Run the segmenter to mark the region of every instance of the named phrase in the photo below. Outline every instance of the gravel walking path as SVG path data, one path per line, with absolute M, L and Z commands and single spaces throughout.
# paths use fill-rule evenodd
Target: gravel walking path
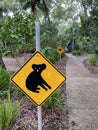
M 98 130 L 98 75 L 95 75 L 91 73 L 90 72 L 83 64 L 83 61 L 88 58 L 88 55 L 82 56 L 74 56 L 71 54 L 67 54 L 68 58 L 66 68 L 67 83 L 66 86 L 68 97 L 68 102 L 70 110 L 69 114 L 69 118 L 70 126 L 71 124 L 70 130 Z M 71 109 L 72 107 L 72 111 Z

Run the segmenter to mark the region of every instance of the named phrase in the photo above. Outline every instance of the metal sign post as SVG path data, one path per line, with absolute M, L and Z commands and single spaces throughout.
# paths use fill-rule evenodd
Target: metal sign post
M 40 51 L 40 23 L 38 22 L 35 23 L 36 35 L 36 51 Z
M 38 22 L 35 23 L 36 37 L 36 51 L 40 51 L 40 23 Z M 42 130 L 42 117 L 41 106 L 38 106 L 38 130 Z

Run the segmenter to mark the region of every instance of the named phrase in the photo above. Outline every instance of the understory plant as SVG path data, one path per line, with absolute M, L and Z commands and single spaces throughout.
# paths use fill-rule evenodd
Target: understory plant
M 53 47 L 47 46 L 45 48 L 40 51 L 53 63 L 55 63 L 55 60 L 56 62 L 59 58 L 58 53 L 57 55 L 56 51 Z
M 2 91 L 6 91 L 7 90 L 10 83 L 10 75 L 8 71 L 4 69 L 0 66 L 0 93 Z
M 80 50 L 74 50 L 72 51 L 73 55 L 81 55 L 81 54 Z
M 17 102 L 12 103 L 11 99 L 10 98 L 10 92 L 8 91 L 7 95 L 7 99 L 1 100 L 0 98 L 0 130 L 4 130 L 5 128 L 9 128 L 13 122 L 14 122 L 18 115 L 19 108 L 19 104 L 21 103 Z
M 89 60 L 89 63 L 90 65 L 98 67 L 98 56 L 94 54 L 94 56 L 93 54 Z
M 62 94 L 61 94 L 60 90 L 56 90 L 56 92 L 53 92 L 55 93 L 51 96 L 49 98 L 43 105 L 44 108 L 54 108 L 59 107 L 60 103 L 62 103 L 63 99 L 64 99 Z

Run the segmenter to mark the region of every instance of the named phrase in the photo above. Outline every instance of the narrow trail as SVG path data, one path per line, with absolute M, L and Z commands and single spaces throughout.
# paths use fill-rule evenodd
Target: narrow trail
M 70 130 L 98 130 L 98 75 L 96 75 L 96 76 L 92 74 L 87 70 L 83 64 L 83 60 L 87 59 L 89 57 L 87 56 L 74 56 L 71 54 L 67 54 L 68 58 L 66 68 L 66 78 L 67 76 L 66 85 L 68 97 L 68 100 L 69 110 L 72 106 L 72 110 L 70 110 L 69 115 L 69 119 L 70 125 L 71 125 Z

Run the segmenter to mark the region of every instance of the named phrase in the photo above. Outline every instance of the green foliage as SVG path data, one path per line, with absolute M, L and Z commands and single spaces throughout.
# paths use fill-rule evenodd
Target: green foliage
M 59 57 L 56 51 L 56 47 L 57 48 L 59 44 L 61 44 L 62 41 L 60 39 L 58 35 L 58 30 L 56 26 L 57 25 L 55 25 L 51 22 L 49 22 L 51 23 L 47 22 L 41 25 L 41 44 L 42 50 L 41 50 L 44 55 L 52 62 L 53 62 L 53 63 L 59 59 Z
M 40 9 L 40 12 L 43 12 L 43 14 L 46 20 L 46 18 L 49 18 L 49 9 L 51 1 L 52 0 L 47 1 L 49 0 L 44 0 L 46 1 L 42 0 L 41 1 L 39 0 L 24 0 L 26 1 L 22 0 L 18 0 L 19 2 L 20 4 L 21 2 L 22 7 L 24 10 L 31 9 L 32 13 L 35 13 L 36 11 L 36 16 Z
M 6 128 L 10 127 L 10 126 L 15 120 L 18 115 L 19 107 L 19 103 L 17 102 L 14 103 L 14 105 L 11 101 L 10 97 L 10 93 L 8 90 L 8 98 L 6 99 L 3 100 L 5 101 L 0 100 L 0 130 L 4 130 Z
M 79 46 L 81 53 L 93 53 L 94 52 L 94 48 L 90 41 L 90 37 L 88 36 L 82 36 L 82 38 L 81 36 L 79 40 L 81 40 L 77 42 L 79 42 Z
M 0 14 L 1 12 L 3 16 L 4 15 L 6 14 L 6 15 L 10 13 L 8 12 L 12 12 L 13 10 L 13 12 L 19 9 L 19 2 L 18 4 L 17 0 L 13 1 L 14 0 L 6 0 L 8 1 L 4 0 L 0 0 Z
M 48 22 L 45 23 L 41 24 L 41 28 L 40 26 L 41 30 L 41 47 L 43 48 L 47 46 L 49 46 L 55 48 L 57 47 L 58 41 L 58 37 L 57 33 L 58 35 L 58 30 L 56 26 L 54 26 L 56 25 L 51 22 L 50 23 Z
M 96 46 L 95 47 L 95 54 L 98 58 L 98 45 Z
M 58 37 L 57 48 L 58 46 L 62 46 L 64 49 L 67 42 L 67 38 L 69 37 L 65 36 L 65 35 L 64 31 L 63 34 L 59 35 Z
M 55 23 L 59 25 L 62 25 L 64 29 L 65 27 L 66 29 L 66 25 L 67 27 L 73 22 L 71 21 L 78 19 L 76 18 L 78 14 L 78 11 L 76 16 L 76 13 L 77 9 L 75 8 L 77 8 L 74 1 L 70 0 L 66 1 L 68 0 L 55 0 L 54 3 L 54 4 L 53 8 L 51 12 L 52 18 Z
M 59 57 L 57 53 L 56 54 L 56 50 L 49 46 L 46 46 L 45 48 L 40 51 L 48 58 L 46 59 L 49 59 L 52 63 L 56 63 L 54 62 L 57 61 Z
M 23 91 L 16 86 L 16 85 L 12 83 L 10 86 L 10 90 L 12 93 L 11 92 L 12 98 L 12 100 L 23 98 L 25 97 Z
M 8 49 L 6 45 L 5 47 L 1 41 L 0 44 L 0 55 L 3 56 L 11 56 L 12 54 L 11 50 L 9 48 Z
M 44 103 L 43 106 L 45 108 L 54 108 L 58 106 L 59 108 L 60 102 L 61 104 L 63 100 L 63 96 L 60 91 L 60 90 L 58 90 Z
M 6 70 L 1 67 L 0 68 L 0 91 L 4 91 L 8 89 L 10 82 L 10 75 L 7 70 Z
M 81 55 L 81 54 L 80 50 L 74 50 L 72 51 L 73 55 Z
M 92 55 L 90 59 L 89 60 L 89 64 L 93 66 L 97 66 L 98 68 L 98 56 L 96 55 Z
M 28 50 L 29 48 L 33 46 L 32 43 L 34 42 L 35 30 L 35 25 L 34 21 L 35 21 L 32 17 L 32 15 L 20 12 L 18 12 L 14 14 L 13 17 L 9 17 L 9 16 L 4 19 L 0 21 L 0 28 L 1 26 L 0 33 L 0 39 L 1 43 L 2 43 L 6 44 L 3 46 L 5 47 L 14 54 L 17 53 L 17 50 L 22 51 Z
M 84 29 L 87 29 L 88 25 L 85 17 L 85 14 L 81 14 L 80 16 L 81 24 Z
M 84 19 L 82 15 L 82 20 L 81 21 L 82 25 L 83 25 L 83 22 L 86 26 L 87 25 L 87 27 L 85 26 L 82 26 L 82 30 L 83 31 L 84 29 L 84 34 L 89 35 L 92 43 L 92 44 L 96 45 L 94 44 L 98 45 L 98 30 L 97 32 L 98 29 L 97 28 L 98 24 L 97 26 L 98 20 L 97 16 L 98 18 L 98 1 L 96 0 L 95 1 L 91 0 L 85 0 L 87 1 L 80 0 L 83 2 L 81 2 L 84 9 L 84 15 L 85 13 L 84 17 Z M 89 16 L 88 14 L 89 11 Z

